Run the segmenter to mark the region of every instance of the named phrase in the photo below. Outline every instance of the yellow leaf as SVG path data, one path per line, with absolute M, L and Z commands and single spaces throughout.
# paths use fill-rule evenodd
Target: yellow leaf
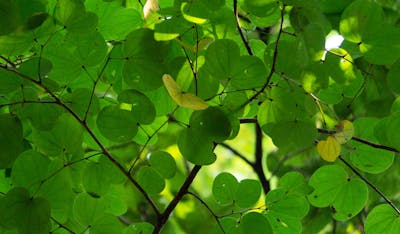
M 344 120 L 340 122 L 337 127 L 337 131 L 334 135 L 335 139 L 341 144 L 343 144 L 349 141 L 353 137 L 354 133 L 354 128 L 352 122 L 351 122 L 347 120 Z
M 326 140 L 322 140 L 318 142 L 317 146 L 317 150 L 321 157 L 326 161 L 330 162 L 334 162 L 340 154 L 341 149 L 341 145 L 340 144 L 334 137 L 330 136 L 328 136 Z
M 208 104 L 204 101 L 198 97 L 190 93 L 186 93 L 182 92 L 182 91 L 175 81 L 170 75 L 166 74 L 164 74 L 162 78 L 165 86 L 169 94 L 174 101 L 180 106 L 195 110 L 202 110 L 208 108 Z

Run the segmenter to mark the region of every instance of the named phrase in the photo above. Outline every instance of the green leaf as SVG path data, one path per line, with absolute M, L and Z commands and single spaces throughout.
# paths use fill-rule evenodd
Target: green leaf
M 346 220 L 352 218 L 360 212 L 365 205 L 368 197 L 368 188 L 364 181 L 357 178 L 355 179 L 351 179 L 342 168 L 336 165 L 331 165 L 327 166 L 324 166 L 318 169 L 310 178 L 309 185 L 315 189 L 308 197 L 309 200 L 312 205 L 318 207 L 330 207 L 334 218 L 338 220 Z
M 289 172 L 282 176 L 279 182 L 279 188 L 286 189 L 287 193 L 287 194 L 291 194 L 300 196 L 304 196 L 308 194 L 312 191 L 312 189 L 307 183 L 303 175 L 298 172 Z
M 151 124 L 154 120 L 156 115 L 156 111 L 154 106 L 153 104 L 147 96 L 139 91 L 131 89 L 129 90 L 125 90 L 118 95 L 118 100 L 121 104 L 119 105 L 123 105 L 127 107 L 123 109 L 129 110 L 134 118 L 140 123 L 145 124 Z
M 43 104 L 35 103 L 29 104 L 29 103 L 25 105 L 24 110 L 28 117 L 33 127 L 34 127 L 39 130 L 51 130 L 56 124 L 60 115 L 62 114 L 62 109 L 58 106 L 54 104 Z
M 77 89 L 70 93 L 65 94 L 63 97 L 64 102 L 82 119 L 84 119 L 85 115 L 92 116 L 96 115 L 99 111 L 100 110 L 99 101 L 96 95 L 92 94 L 90 90 L 88 89 L 80 88 L 82 89 Z M 89 107 L 90 104 L 90 109 Z
M 368 215 L 365 221 L 365 234 L 376 234 L 381 233 L 394 234 L 400 232 L 400 217 L 396 212 L 390 205 L 386 204 L 382 204 L 373 208 Z
M 277 6 L 276 2 L 272 0 L 245 0 L 244 3 L 249 13 L 253 14 L 259 17 L 264 17 L 269 15 L 271 11 L 275 10 L 275 9 Z
M 205 66 L 206 71 L 210 73 L 215 79 L 220 80 L 224 80 L 232 78 L 233 69 L 237 67 L 239 63 L 239 59 L 240 53 L 238 45 L 234 41 L 226 39 L 220 39 L 222 40 L 217 40 L 212 43 L 208 48 L 205 55 L 206 62 L 204 66 Z
M 147 91 L 156 89 L 162 85 L 162 76 L 165 72 L 164 63 L 167 46 L 164 42 L 158 42 L 154 40 L 153 31 L 146 29 L 138 29 L 128 34 L 124 46 L 124 54 L 127 58 L 123 68 L 123 73 L 124 81 L 132 88 L 142 91 Z
M 270 136 L 277 147 L 283 149 L 292 149 L 300 147 L 305 147 L 312 144 L 317 136 L 317 132 L 316 129 L 312 123 L 301 121 L 290 121 L 284 122 L 272 123 L 268 124 L 263 127 L 264 132 Z
M 397 94 L 399 94 L 400 92 L 400 79 L 397 78 L 400 76 L 400 58 L 397 62 L 392 65 L 387 75 L 387 80 L 388 86 L 391 90 Z
M 24 149 L 23 142 L 23 130 L 21 122 L 16 118 L 8 114 L 0 114 L 0 168 L 7 168 L 11 166 L 18 156 Z
M 5 0 L 0 3 L 0 11 L 2 15 L 2 19 L 0 23 L 0 35 L 3 35 L 8 34 L 12 32 L 17 28 L 19 19 L 18 4 L 16 0 Z
M 120 108 L 116 106 L 107 106 L 102 109 L 98 115 L 97 120 L 97 126 L 101 133 L 107 138 L 113 141 L 120 142 L 125 142 L 130 140 L 136 135 L 138 128 L 137 124 L 137 120 L 131 113 L 131 112 Z
M 99 234 L 119 233 L 122 233 L 123 227 L 122 223 L 121 223 L 117 217 L 109 215 L 106 215 L 96 220 L 90 227 L 90 233 Z
M 245 179 L 243 181 L 242 179 L 238 185 L 234 199 L 235 203 L 238 207 L 245 208 L 251 207 L 253 205 L 257 202 L 260 197 L 261 193 L 261 186 L 259 180 Z
M 124 234 L 150 234 L 153 232 L 154 226 L 149 223 L 145 222 L 141 222 L 139 223 L 134 223 L 127 227 L 125 229 L 123 233 Z
M 57 20 L 64 26 L 66 26 L 72 21 L 78 17 L 84 14 L 85 10 L 84 3 L 78 0 L 59 0 L 61 1 L 57 1 L 57 2 L 54 15 L 56 19 Z
M 20 154 L 20 155 L 15 162 L 12 168 L 12 172 L 11 176 L 13 183 L 17 186 L 23 187 L 29 189 L 30 191 L 34 191 L 39 188 L 43 180 L 47 177 L 49 173 L 48 169 L 51 162 L 50 159 L 36 151 L 32 150 L 28 150 Z
M 136 173 L 134 177 L 141 186 L 147 193 L 152 194 L 157 194 L 162 192 L 165 187 L 165 181 L 161 175 L 154 169 L 152 167 L 146 166 L 142 166 Z
M 225 140 L 230 136 L 231 130 L 231 125 L 229 120 L 227 116 L 221 109 L 214 107 L 210 107 L 204 110 L 198 111 L 192 113 L 189 123 L 191 129 L 199 137 L 209 139 L 215 142 L 221 142 Z
M 104 37 L 107 40 L 121 40 L 125 38 L 129 32 L 138 28 L 143 25 L 143 20 L 141 17 L 139 12 L 135 9 L 122 7 L 118 1 L 110 2 L 101 2 L 93 0 L 84 2 L 88 11 L 96 12 L 99 18 L 98 26 L 97 27 L 99 31 Z
M 0 199 L 0 225 L 10 228 L 18 228 L 18 233 L 25 234 L 42 234 L 49 233 L 50 229 L 50 205 L 48 201 L 40 197 L 31 197 L 26 189 L 19 187 L 15 187 L 6 194 L 6 196 Z
M 265 199 L 267 210 L 266 216 L 270 223 L 274 232 L 281 233 L 299 233 L 301 230 L 301 219 L 307 214 L 309 210 L 309 206 L 307 201 L 304 196 L 298 196 L 287 193 L 286 189 L 279 188 L 269 192 Z
M 211 164 L 216 161 L 216 156 L 213 152 L 214 146 L 212 142 L 205 136 L 199 135 L 197 131 L 192 130 L 192 128 L 185 129 L 179 136 L 177 143 L 180 151 L 184 158 L 194 164 L 201 165 L 207 165 Z
M 347 40 L 356 43 L 363 41 L 364 36 L 372 31 L 372 32 L 381 26 L 382 21 L 383 23 L 383 13 L 382 9 L 376 2 L 369 0 L 356 0 L 347 7 L 342 14 L 340 22 L 340 34 Z
M 365 172 L 376 174 L 381 173 L 389 168 L 393 163 L 394 157 L 394 153 L 385 150 L 379 149 L 357 142 L 351 142 L 352 149 L 349 150 L 350 159 L 351 163 L 359 169 Z M 373 126 L 376 126 L 377 122 L 377 119 L 371 118 L 360 118 L 354 122 L 355 131 L 355 135 L 364 139 L 372 142 L 376 142 L 376 139 L 374 135 L 374 130 Z
M 390 25 L 385 25 L 384 27 L 380 27 L 374 34 L 370 34 L 366 35 L 363 41 L 359 46 L 360 50 L 364 55 L 366 60 L 372 63 L 381 65 L 392 64 L 400 58 L 400 42 L 395 39 L 400 37 L 400 31 L 397 27 Z
M 219 205 L 223 205 L 223 206 L 232 204 L 237 196 L 236 192 L 239 186 L 239 184 L 237 180 L 233 175 L 229 173 L 224 172 L 222 173 L 221 173 L 214 179 L 212 187 L 212 192 L 214 197 Z M 242 184 L 242 187 L 246 187 L 247 185 Z
M 65 154 L 76 154 L 82 152 L 83 133 L 83 129 L 76 119 L 75 119 L 69 114 L 62 114 L 58 119 L 53 129 L 49 131 L 34 131 L 32 136 L 37 145 L 46 155 L 51 156 L 61 156 Z
M 164 178 L 169 179 L 173 177 L 175 175 L 176 171 L 176 164 L 174 159 L 169 153 L 162 151 L 158 151 L 151 154 L 150 157 L 149 161 L 152 168 L 153 168 L 161 174 Z
M 79 193 L 81 194 L 77 195 L 73 204 L 73 215 L 76 220 L 82 225 L 86 226 L 86 227 L 94 225 L 96 222 L 105 216 L 104 211 L 105 206 L 99 198 L 95 198 L 86 193 Z
M 89 163 L 83 172 L 82 177 L 82 183 L 87 193 L 94 197 L 99 197 L 105 195 L 109 190 L 111 185 L 109 177 L 108 172 L 105 167 L 101 166 L 103 165 L 99 163 Z
M 270 224 L 263 214 L 253 212 L 249 212 L 242 217 L 239 228 L 243 234 L 258 234 L 273 233 L 273 231 Z

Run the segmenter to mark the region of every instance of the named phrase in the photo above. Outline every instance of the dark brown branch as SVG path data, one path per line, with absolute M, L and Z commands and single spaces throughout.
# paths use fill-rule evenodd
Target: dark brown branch
M 396 152 L 394 153 L 399 153 L 400 151 L 395 148 L 388 146 L 377 144 L 366 140 L 358 137 L 352 137 L 352 140 L 358 141 L 359 142 L 370 146 L 376 148 L 383 149 L 389 151 Z
M 197 199 L 211 214 L 213 216 L 222 232 L 225 233 L 226 233 L 219 219 L 218 215 L 216 215 L 214 211 L 210 208 L 208 204 L 196 194 L 193 193 L 189 191 L 187 191 L 187 194 L 191 195 Z
M 254 54 L 247 40 L 244 35 L 240 25 L 240 21 L 238 11 L 237 0 L 233 0 L 233 10 L 234 12 L 237 29 L 241 38 L 242 41 L 245 46 L 247 51 L 249 55 L 254 55 Z
M 257 123 L 257 119 L 255 118 L 241 118 L 240 121 L 241 125 L 243 123 Z
M 364 144 L 371 146 L 371 147 L 385 150 L 390 151 L 395 153 L 399 153 L 400 151 L 397 149 L 389 146 L 383 145 L 378 144 L 361 138 L 353 136 L 352 139 L 352 140 L 357 141 Z M 327 134 L 334 134 L 337 132 L 333 130 L 322 129 L 318 128 L 318 132 L 320 133 Z
M 188 189 L 192 183 L 197 174 L 201 168 L 201 166 L 199 165 L 195 165 L 190 173 L 186 179 L 178 192 L 162 214 L 158 216 L 157 222 L 152 234 L 156 234 L 160 233 L 164 225 L 167 221 L 170 215 L 177 205 L 188 191 Z
M 262 144 L 263 134 L 261 129 L 258 123 L 257 123 L 255 127 L 256 138 L 255 153 L 255 157 L 254 170 L 256 173 L 260 181 L 263 188 L 265 194 L 267 194 L 270 190 L 270 184 L 268 180 L 267 180 L 262 166 L 263 164 L 263 160 L 262 162 L 263 156 L 263 149 Z
M 345 160 L 340 156 L 339 155 L 339 159 L 348 167 L 361 179 L 366 183 L 376 192 L 385 200 L 387 204 L 388 204 L 395 210 L 398 215 L 400 215 L 400 211 L 388 197 L 374 185 L 365 177 L 360 173 L 351 165 Z

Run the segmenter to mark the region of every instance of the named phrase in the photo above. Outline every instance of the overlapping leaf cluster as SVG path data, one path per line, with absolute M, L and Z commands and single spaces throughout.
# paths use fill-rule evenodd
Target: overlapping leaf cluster
M 146 0 L 1 0 L 0 5 L 0 196 L 0 233 L 19 233 L 209 233 L 318 233 L 323 230 L 339 230 L 360 229 L 369 234 L 400 233 L 399 210 L 393 200 L 399 199 L 398 183 L 400 179 L 398 155 L 400 147 L 400 100 L 400 7 L 397 1 L 348 0 L 232 0 Z M 239 142 L 240 130 L 256 124 L 254 157 L 246 155 L 235 144 Z M 325 39 L 336 32 L 345 38 L 340 48 L 325 50 Z M 221 147 L 238 157 L 229 157 L 227 152 L 217 153 Z M 243 172 L 244 165 L 251 169 L 251 173 Z

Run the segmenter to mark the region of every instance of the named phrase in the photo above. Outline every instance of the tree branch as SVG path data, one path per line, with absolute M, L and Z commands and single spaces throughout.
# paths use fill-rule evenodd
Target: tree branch
M 400 211 L 388 197 L 374 185 L 365 177 L 360 173 L 351 165 L 345 160 L 340 156 L 339 155 L 339 159 L 348 167 L 361 179 L 366 183 L 382 197 L 386 202 L 388 204 L 395 210 L 398 215 L 400 215 Z
M 256 173 L 262 185 L 265 194 L 267 194 L 270 190 L 270 184 L 268 180 L 266 178 L 262 165 L 263 165 L 262 161 L 263 157 L 263 149 L 262 144 L 263 134 L 261 129 L 258 123 L 256 123 L 255 130 L 256 135 L 255 156 L 254 170 Z
M 395 153 L 399 153 L 400 151 L 397 149 L 393 147 L 388 146 L 375 143 L 358 137 L 353 136 L 351 139 L 370 146 L 374 148 L 382 149 L 385 150 L 390 151 Z M 320 133 L 327 134 L 334 134 L 337 132 L 333 130 L 322 129 L 318 128 L 318 132 Z
M 194 179 L 201 168 L 201 166 L 199 165 L 195 165 L 190 173 L 186 179 L 178 192 L 162 214 L 158 216 L 157 222 L 152 234 L 156 234 L 161 232 L 162 228 L 167 221 L 170 215 L 180 201 L 187 192 Z

